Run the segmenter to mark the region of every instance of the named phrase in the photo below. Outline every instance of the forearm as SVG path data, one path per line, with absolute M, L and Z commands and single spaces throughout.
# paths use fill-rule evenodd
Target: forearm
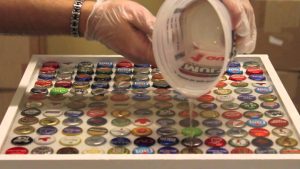
M 57 35 L 70 34 L 70 23 L 71 13 L 73 6 L 74 0 L 27 0 L 23 1 L 17 0 L 0 0 L 0 34 L 23 34 L 38 35 L 53 34 Z M 90 1 L 85 1 L 81 10 L 80 23 L 79 29 L 82 36 L 84 34 L 87 19 L 89 15 L 93 8 L 94 2 Z

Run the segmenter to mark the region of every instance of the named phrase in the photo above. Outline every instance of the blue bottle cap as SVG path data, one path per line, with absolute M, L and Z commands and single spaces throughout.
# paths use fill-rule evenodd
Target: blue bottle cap
M 152 66 L 149 64 L 135 64 L 134 67 L 141 68 L 150 68 Z
M 75 76 L 75 81 L 80 82 L 90 82 L 92 80 L 92 76 L 87 74 L 79 74 Z
M 228 67 L 241 67 L 241 64 L 239 62 L 235 61 L 232 61 L 228 63 Z
M 267 78 L 263 75 L 259 74 L 253 74 L 255 75 L 251 75 L 250 74 L 249 79 L 256 81 L 265 81 L 266 79 Z
M 84 115 L 84 112 L 81 110 L 69 110 L 65 112 L 64 115 L 68 117 L 80 117 Z
M 201 109 L 206 110 L 213 110 L 217 108 L 217 104 L 213 103 L 201 103 L 199 105 L 198 103 L 198 107 Z
M 147 82 L 143 81 L 138 81 L 140 82 L 134 82 L 132 86 L 133 89 L 143 89 L 151 87 L 149 86 L 151 85 Z
M 138 147 L 134 148 L 132 153 L 135 154 L 154 154 L 155 152 L 152 148 L 148 147 Z
M 102 88 L 107 89 L 109 88 L 109 83 L 105 81 L 101 81 L 103 82 L 100 81 L 98 82 L 94 82 L 91 86 L 92 89 Z
M 178 154 L 179 152 L 180 151 L 176 148 L 174 147 L 163 147 L 159 149 L 158 148 L 158 153 L 161 154 Z
M 244 71 L 240 70 L 240 68 L 234 67 L 229 67 L 226 72 L 228 75 L 239 74 L 243 74 L 243 72 Z
M 37 133 L 40 135 L 52 135 L 56 133 L 58 132 L 56 131 L 58 131 L 56 127 L 50 126 L 45 126 L 41 127 L 37 129 Z
M 130 68 L 117 68 L 116 70 L 116 74 L 122 74 L 131 75 L 132 73 L 132 69 Z
M 179 139 L 177 137 L 169 136 L 162 136 L 160 137 L 159 137 L 157 141 L 158 141 L 158 143 L 164 146 L 173 146 L 179 143 Z
M 138 101 L 147 101 L 151 99 L 151 96 L 144 94 L 135 94 L 132 98 L 133 100 Z
M 268 123 L 265 121 L 261 119 L 251 119 L 247 121 L 246 124 L 247 125 L 254 128 L 260 128 L 265 127 Z
M 55 74 L 42 74 L 44 73 L 38 75 L 38 79 L 45 80 L 54 80 L 55 78 Z
M 242 94 L 238 96 L 238 100 L 246 102 L 251 102 L 256 100 L 256 96 L 248 94 Z
M 103 67 L 109 68 L 113 68 L 114 66 L 113 62 L 105 61 L 101 62 L 98 62 L 97 67 L 98 68 L 105 68 Z
M 209 148 L 206 152 L 208 154 L 228 154 L 229 153 L 227 149 L 220 147 L 211 147 L 213 148 Z
M 129 139 L 125 137 L 115 137 L 117 138 L 113 138 L 111 141 L 111 144 L 118 146 L 126 146 L 130 144 L 131 143 L 130 139 Z
M 65 127 L 62 131 L 63 134 L 68 136 L 72 136 L 81 134 L 83 132 L 82 128 L 75 126 L 67 126 L 69 127 Z
M 255 92 L 261 94 L 269 94 L 273 92 L 273 88 L 271 87 L 257 87 L 256 89 L 255 87 Z

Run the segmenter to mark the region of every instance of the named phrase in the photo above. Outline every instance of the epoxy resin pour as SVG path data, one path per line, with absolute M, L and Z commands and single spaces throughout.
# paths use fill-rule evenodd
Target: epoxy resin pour
M 178 91 L 187 96 L 192 97 L 198 97 L 208 92 L 218 81 L 224 72 L 230 56 L 232 47 L 232 31 L 231 20 L 227 10 L 223 4 L 219 1 L 213 0 L 200 1 L 196 0 L 167 0 L 160 9 L 157 19 L 157 23 L 154 32 L 153 43 L 156 62 L 162 73 L 169 84 Z

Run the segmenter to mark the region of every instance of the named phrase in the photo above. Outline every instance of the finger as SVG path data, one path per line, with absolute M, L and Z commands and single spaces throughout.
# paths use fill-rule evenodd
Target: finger
M 248 51 L 249 53 L 253 52 L 256 46 L 257 36 L 257 30 L 255 18 L 254 10 L 250 2 L 250 1 L 246 0 L 248 1 L 245 1 L 243 5 L 245 10 L 248 17 L 250 28 L 250 41 L 248 43 L 249 49 Z
M 128 12 L 129 16 L 128 20 L 132 25 L 146 34 L 150 36 L 152 35 L 153 30 L 156 19 L 151 13 L 151 12 L 144 7 L 137 3 L 132 1 L 127 1 L 128 5 L 124 7 L 126 12 Z
M 250 32 L 249 22 L 243 5 L 245 1 L 249 1 L 247 0 L 223 0 L 224 5 L 226 6 L 230 14 L 232 22 L 233 28 L 238 35 L 242 37 L 248 36 L 248 35 Z
M 239 1 L 240 0 L 223 0 L 224 5 L 226 6 L 230 14 L 232 22 L 233 28 L 235 29 L 239 23 L 241 19 L 242 9 L 242 7 Z
M 249 34 L 247 34 L 237 40 L 237 45 L 238 51 L 240 51 L 242 53 L 250 53 L 254 51 L 256 44 L 257 36 L 257 32 L 255 20 L 255 17 L 253 9 L 249 1 L 247 0 L 245 1 L 243 1 L 243 7 L 245 11 L 245 14 L 247 18 L 249 26 Z
M 117 29 L 113 36 L 107 37 L 109 38 L 105 39 L 103 43 L 107 44 L 107 46 L 115 51 L 120 54 L 121 54 L 131 60 L 138 63 L 146 63 L 155 64 L 152 48 L 152 45 L 150 41 L 146 35 L 140 31 L 133 28 L 129 23 L 125 24 L 123 23 L 122 29 Z

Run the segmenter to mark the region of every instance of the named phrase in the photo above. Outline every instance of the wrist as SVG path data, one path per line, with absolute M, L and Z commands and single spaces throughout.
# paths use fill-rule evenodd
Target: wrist
M 95 2 L 91 1 L 85 1 L 83 4 L 81 11 L 80 17 L 80 21 L 79 30 L 80 36 L 84 36 L 84 32 L 85 34 L 87 24 L 88 18 L 92 11 L 95 4 Z

